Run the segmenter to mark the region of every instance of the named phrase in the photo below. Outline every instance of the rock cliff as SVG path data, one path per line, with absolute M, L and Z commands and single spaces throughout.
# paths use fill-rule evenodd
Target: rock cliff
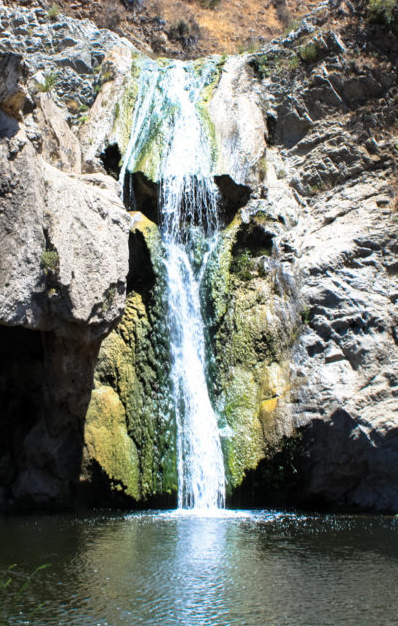
M 208 349 L 212 399 L 220 418 L 231 503 L 315 503 L 398 511 L 397 452 L 397 311 L 395 181 L 396 136 L 394 111 L 397 95 L 395 39 L 384 26 L 370 24 L 363 7 L 333 1 L 322 5 L 295 31 L 258 52 L 218 60 L 216 79 L 202 96 L 203 114 L 212 131 L 224 222 L 217 253 L 206 276 Z M 176 486 L 174 432 L 160 417 L 168 357 L 167 339 L 162 332 L 162 275 L 156 219 L 156 181 L 148 154 L 136 176 L 138 214 L 128 213 L 121 202 L 116 181 L 120 157 L 126 149 L 133 105 L 136 100 L 140 58 L 129 43 L 88 23 L 61 17 L 52 24 L 42 12 L 1 8 L 0 68 L 4 79 L 0 87 L 1 178 L 0 261 L 1 402 L 0 505 L 70 503 L 80 481 L 85 499 L 96 504 L 112 501 L 132 503 L 172 497 Z

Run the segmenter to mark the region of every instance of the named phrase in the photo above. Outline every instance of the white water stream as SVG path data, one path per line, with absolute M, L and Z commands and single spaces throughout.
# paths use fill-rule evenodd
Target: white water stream
M 147 141 L 153 141 L 156 133 L 161 137 L 162 153 L 158 168 L 160 184 L 159 215 L 164 248 L 167 280 L 168 313 L 167 318 L 171 349 L 171 378 L 174 409 L 177 427 L 178 487 L 178 508 L 205 509 L 223 508 L 225 496 L 225 480 L 223 458 L 216 416 L 211 405 L 206 380 L 205 341 L 200 294 L 200 288 L 208 257 L 216 239 L 218 191 L 213 179 L 212 160 L 207 134 L 204 129 L 198 107 L 201 91 L 214 70 L 214 63 L 197 74 L 192 64 L 174 62 L 166 68 L 159 68 L 155 62 L 148 61 L 143 66 L 129 144 L 121 173 L 122 184 L 127 170 L 132 172 L 136 169 Z

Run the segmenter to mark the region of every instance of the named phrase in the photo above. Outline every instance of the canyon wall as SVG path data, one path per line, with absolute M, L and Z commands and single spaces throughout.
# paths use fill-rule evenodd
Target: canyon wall
M 216 182 L 220 188 L 222 228 L 216 252 L 204 277 L 210 394 L 220 422 L 230 503 L 235 505 L 310 503 L 389 510 L 398 510 L 396 407 L 397 403 L 397 223 L 394 204 L 396 75 L 394 38 L 367 24 L 362 15 L 339 2 L 321 6 L 298 30 L 255 53 L 218 59 L 216 75 L 204 91 L 201 104 L 216 156 Z M 157 184 L 155 157 L 161 146 L 149 146 L 133 178 L 137 204 L 125 211 L 116 179 L 127 144 L 138 87 L 141 58 L 127 41 L 88 23 L 61 17 L 53 24 L 43 10 L 1 9 L 0 61 L 3 83 L 0 87 L 1 174 L 0 263 L 1 401 L 0 506 L 69 504 L 78 498 L 91 504 L 174 504 L 176 488 L 175 431 L 161 410 L 167 400 L 168 343 L 164 328 L 164 279 L 156 214 Z

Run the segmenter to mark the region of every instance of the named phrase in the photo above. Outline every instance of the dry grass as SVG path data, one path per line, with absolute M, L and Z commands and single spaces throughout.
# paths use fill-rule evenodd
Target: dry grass
M 168 43 L 164 54 L 175 54 L 197 56 L 218 53 L 235 53 L 241 50 L 256 47 L 285 31 L 287 22 L 293 22 L 306 14 L 318 4 L 320 0 L 308 0 L 304 2 L 297 0 L 147 0 L 131 3 L 121 0 L 56 0 L 62 12 L 80 18 L 90 18 L 102 28 L 109 28 L 126 34 L 136 46 L 141 42 L 143 47 L 147 46 L 163 32 L 167 34 L 172 25 L 178 20 L 182 19 L 189 23 L 197 23 L 200 34 L 193 49 L 187 49 L 183 42 L 173 41 Z M 38 0 L 4 0 L 4 4 L 11 6 L 18 4 L 26 6 L 38 6 Z M 50 8 L 52 0 L 41 0 Z

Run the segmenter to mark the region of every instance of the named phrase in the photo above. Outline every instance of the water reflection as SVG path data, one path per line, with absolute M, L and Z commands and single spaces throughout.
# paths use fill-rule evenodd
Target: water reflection
M 257 512 L 259 513 L 223 514 L 213 518 L 175 514 L 99 515 L 82 518 L 67 516 L 36 518 L 8 518 L 0 520 L 0 570 L 17 561 L 19 573 L 30 572 L 42 562 L 52 562 L 51 569 L 43 571 L 29 587 L 20 607 L 22 613 L 8 623 L 21 625 L 28 611 L 40 601 L 48 599 L 48 604 L 33 624 L 65 626 L 220 626 L 347 626 L 390 626 L 397 622 L 398 602 L 395 583 L 398 574 L 397 521 L 391 518 L 340 516 L 297 516 L 292 514 Z

